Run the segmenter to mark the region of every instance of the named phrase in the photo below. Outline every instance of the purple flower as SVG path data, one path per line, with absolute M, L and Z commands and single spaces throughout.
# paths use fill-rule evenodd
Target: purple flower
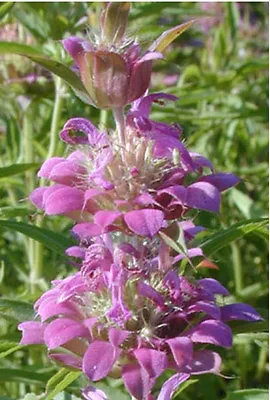
M 215 295 L 228 296 L 227 290 L 218 282 L 209 278 L 198 280 L 181 276 L 170 266 L 164 269 L 156 259 L 156 254 L 141 256 L 142 251 L 130 245 L 121 243 L 116 247 L 110 242 L 106 243 L 100 238 L 86 249 L 80 272 L 63 280 L 53 282 L 53 288 L 41 296 L 34 306 L 41 322 L 25 322 L 18 326 L 23 332 L 22 343 L 43 343 L 47 346 L 50 357 L 58 363 L 82 370 L 93 382 L 98 381 L 108 376 L 117 378 L 122 377 L 126 388 L 130 395 L 139 400 L 148 399 L 154 390 L 156 379 L 168 369 L 174 370 L 175 374 L 165 382 L 158 397 L 159 400 L 169 400 L 179 385 L 191 375 L 205 373 L 219 373 L 221 361 L 219 354 L 204 348 L 209 344 L 226 348 L 232 346 L 232 333 L 226 321 L 238 319 L 256 321 L 261 319 L 254 309 L 244 304 L 236 304 L 219 306 Z M 96 389 L 89 388 L 83 392 L 86 399 L 106 399 L 105 395 Z
M 143 98 L 134 103 L 128 115 L 125 133 L 126 139 L 125 149 L 121 148 L 114 132 L 111 137 L 100 131 L 88 120 L 81 118 L 73 118 L 66 123 L 60 135 L 63 141 L 79 148 L 66 158 L 55 157 L 46 161 L 37 175 L 54 182 L 55 185 L 36 189 L 30 196 L 33 203 L 49 215 L 64 214 L 81 223 L 79 229 L 88 230 L 89 236 L 96 236 L 106 232 L 117 230 L 134 233 L 141 236 L 153 237 L 159 230 L 167 227 L 167 221 L 184 216 L 192 208 L 217 212 L 220 204 L 220 192 L 239 182 L 233 174 L 215 173 L 204 175 L 205 168 L 213 168 L 211 162 L 196 153 L 190 153 L 179 139 L 182 130 L 177 126 L 156 122 L 149 118 L 151 103 L 162 99 L 175 100 L 174 96 L 158 93 Z M 187 186 L 186 182 L 192 173 L 198 177 Z M 79 131 L 84 135 L 76 135 Z

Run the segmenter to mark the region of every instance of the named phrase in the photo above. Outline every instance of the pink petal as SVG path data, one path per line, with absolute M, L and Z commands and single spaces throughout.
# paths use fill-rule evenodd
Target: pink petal
M 66 185 L 70 185 L 70 186 L 76 183 L 82 176 L 86 174 L 86 170 L 83 166 L 79 165 L 73 161 L 69 161 L 67 160 L 60 163 L 59 163 L 53 167 L 49 175 L 49 179 L 55 182 Z
M 51 171 L 55 166 L 64 161 L 65 161 L 65 158 L 61 157 L 54 157 L 45 161 L 41 167 L 37 175 L 39 176 L 37 177 L 41 177 L 49 179 L 49 174 L 50 176 Z
M 26 321 L 18 325 L 18 330 L 22 331 L 22 338 L 20 342 L 20 344 L 24 345 L 35 344 L 44 344 L 44 331 L 46 327 L 46 325 L 41 322 L 33 321 Z
M 44 334 L 44 340 L 48 348 L 49 349 L 53 349 L 67 343 L 71 340 L 80 337 L 85 337 L 89 336 L 88 329 L 80 323 L 74 320 L 66 318 L 60 318 L 51 322 L 46 328 Z
M 109 340 L 112 345 L 116 347 L 119 347 L 127 338 L 130 334 L 130 332 L 128 331 L 123 330 L 115 328 L 110 328 L 109 331 Z
M 41 187 L 36 189 L 30 194 L 29 198 L 34 205 L 38 208 L 43 209 L 44 207 L 44 203 L 43 198 L 44 200 L 44 195 L 48 187 L 44 186 L 46 187 Z
M 139 235 L 144 236 L 148 236 L 153 237 L 164 225 L 164 215 L 162 211 L 158 210 L 146 209 L 142 209 L 144 210 L 132 211 L 125 214 L 124 219 L 130 230 Z
M 48 215 L 64 214 L 68 213 L 72 211 L 78 211 L 82 209 L 84 200 L 84 196 L 83 192 L 76 188 L 70 187 L 65 187 L 67 188 L 62 188 L 56 191 L 49 196 L 46 201 L 45 206 L 45 210 Z
M 66 367 L 67 366 L 72 367 L 70 368 L 81 369 L 82 367 L 82 362 L 81 358 L 75 356 L 70 354 L 60 353 L 49 354 L 50 359 L 54 360 L 54 361 L 59 363 Z
M 121 350 L 114 347 L 111 343 L 103 341 L 97 340 L 90 344 L 84 356 L 83 361 L 83 370 L 86 375 L 93 381 L 97 381 L 103 378 L 108 375 L 121 352 Z
M 94 222 L 98 225 L 102 227 L 104 229 L 109 226 L 113 224 L 118 218 L 122 216 L 122 212 L 110 211 L 104 210 L 106 211 L 99 211 L 95 214 L 94 218 Z
M 76 236 L 81 240 L 85 240 L 83 239 L 89 240 L 93 237 L 101 235 L 102 233 L 101 227 L 93 223 L 84 222 L 82 223 L 76 224 L 72 229 L 72 233 Z

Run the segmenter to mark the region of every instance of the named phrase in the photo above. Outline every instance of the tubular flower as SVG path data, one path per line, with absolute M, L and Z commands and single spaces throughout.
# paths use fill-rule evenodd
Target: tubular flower
M 149 118 L 151 103 L 160 99 L 176 100 L 174 96 L 158 93 L 143 98 L 134 103 L 128 115 L 125 133 L 125 148 L 119 145 L 118 138 L 114 132 L 110 135 L 100 131 L 88 120 L 81 118 L 70 119 L 65 125 L 60 135 L 63 141 L 75 147 L 75 151 L 66 158 L 56 157 L 47 160 L 40 169 L 38 176 L 53 181 L 54 185 L 36 189 L 31 195 L 31 201 L 49 215 L 64 214 L 83 224 L 84 229 L 89 228 L 89 235 L 96 236 L 115 229 L 150 237 L 154 236 L 159 230 L 167 227 L 167 221 L 184 216 L 192 208 L 214 212 L 218 212 L 220 204 L 220 192 L 238 183 L 238 179 L 234 174 L 213 173 L 213 163 L 196 153 L 189 152 L 179 138 L 182 130 L 177 126 L 154 121 Z M 206 167 L 212 173 L 204 175 Z M 79 132 L 84 134 L 79 136 L 73 133 Z
M 244 304 L 219 305 L 215 295 L 227 296 L 228 292 L 218 281 L 208 278 L 197 280 L 191 277 L 180 276 L 171 265 L 165 268 L 148 259 L 147 263 L 152 265 L 151 269 L 133 268 L 137 258 L 135 249 L 108 246 L 100 241 L 86 249 L 81 271 L 63 280 L 53 281 L 53 288 L 46 292 L 34 305 L 40 321 L 28 321 L 20 324 L 19 329 L 23 331 L 22 344 L 43 343 L 47 346 L 51 359 L 61 364 L 83 371 L 93 383 L 108 376 L 116 378 L 122 377 L 127 390 L 135 399 L 142 400 L 150 399 L 155 390 L 155 380 L 169 368 L 176 373 L 163 384 L 157 400 L 169 400 L 179 385 L 194 374 L 212 373 L 219 374 L 221 359 L 218 353 L 204 347 L 209 344 L 226 348 L 232 346 L 232 332 L 227 322 L 234 320 L 256 321 L 261 319 L 253 308 Z M 83 391 L 85 399 L 106 399 L 105 395 L 97 389 L 89 387 Z

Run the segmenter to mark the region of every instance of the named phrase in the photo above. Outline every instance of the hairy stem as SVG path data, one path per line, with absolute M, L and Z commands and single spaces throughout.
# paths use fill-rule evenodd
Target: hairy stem
M 113 113 L 116 125 L 116 127 L 119 139 L 120 146 L 123 148 L 125 147 L 125 129 L 126 125 L 125 120 L 124 110 L 121 106 L 120 108 L 117 108 L 113 109 Z

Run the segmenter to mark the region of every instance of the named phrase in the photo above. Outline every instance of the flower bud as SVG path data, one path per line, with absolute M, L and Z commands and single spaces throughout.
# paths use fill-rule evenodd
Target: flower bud
M 102 13 L 100 20 L 100 25 L 102 33 L 103 39 L 111 43 L 115 43 L 121 40 L 124 36 L 128 19 L 128 16 L 130 8 L 130 2 L 110 2 Z

